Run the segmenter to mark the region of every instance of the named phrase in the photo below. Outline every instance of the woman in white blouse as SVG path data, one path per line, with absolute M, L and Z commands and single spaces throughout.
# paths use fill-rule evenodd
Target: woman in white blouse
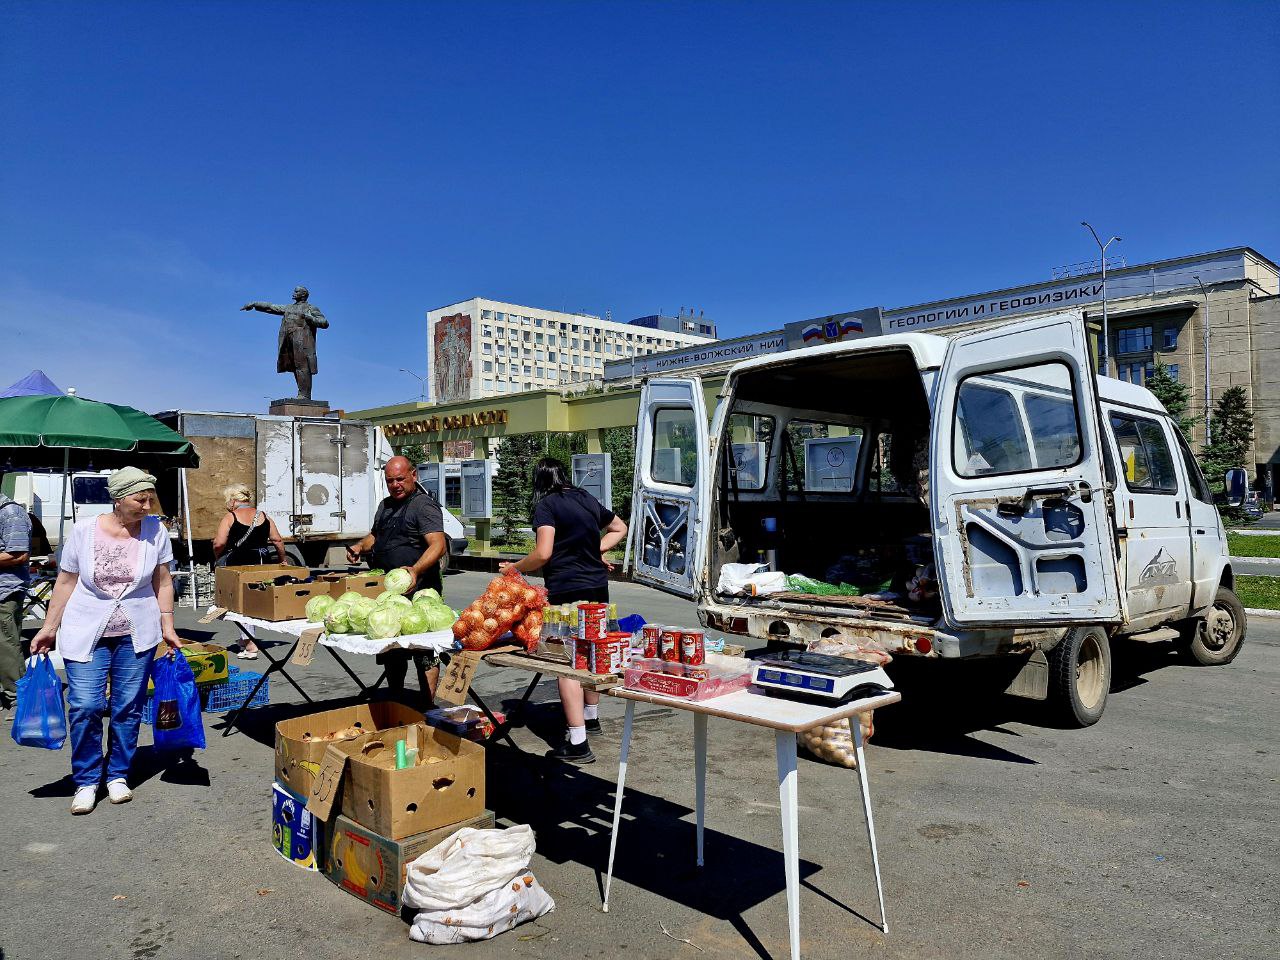
M 73 777 L 76 789 L 70 812 L 85 815 L 95 807 L 104 771 L 102 719 L 108 710 L 107 685 L 110 680 L 110 751 L 105 760 L 106 789 L 113 804 L 132 800 L 127 778 L 136 747 L 154 649 L 163 641 L 174 651 L 182 645 L 173 624 L 174 590 L 169 568 L 172 552 L 167 530 L 156 516 L 148 516 L 155 494 L 155 477 L 134 467 L 117 470 L 108 481 L 113 511 L 78 522 L 62 552 L 59 571 L 45 622 L 32 641 L 32 654 L 46 652 L 56 644 L 65 663 Z

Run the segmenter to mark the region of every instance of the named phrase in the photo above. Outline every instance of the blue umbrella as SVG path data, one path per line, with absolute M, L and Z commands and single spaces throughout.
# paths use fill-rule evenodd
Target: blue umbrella
M 43 395 L 60 395 L 64 392 L 55 384 L 40 370 L 34 370 L 1 393 L 0 398 Z

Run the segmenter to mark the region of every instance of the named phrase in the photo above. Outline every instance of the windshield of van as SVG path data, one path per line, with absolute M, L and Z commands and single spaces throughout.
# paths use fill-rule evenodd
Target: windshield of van
M 108 490 L 108 478 L 104 476 L 84 476 L 72 478 L 72 488 L 73 502 L 77 504 L 94 505 L 106 505 L 112 503 Z

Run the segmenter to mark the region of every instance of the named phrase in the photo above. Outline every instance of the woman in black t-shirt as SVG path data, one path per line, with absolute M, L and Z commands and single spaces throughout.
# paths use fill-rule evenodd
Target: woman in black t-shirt
M 627 524 L 583 490 L 570 484 L 564 464 L 553 458 L 544 458 L 535 465 L 533 478 L 534 500 L 532 523 L 536 540 L 533 551 L 512 565 L 521 573 L 542 569 L 550 605 L 584 602 L 608 602 L 608 573 L 613 567 L 603 556 L 626 536 Z M 599 732 L 598 709 L 599 693 L 584 690 L 579 680 L 559 679 L 558 684 L 567 727 L 566 741 L 547 756 L 581 764 L 595 761 L 586 737 L 587 732 Z

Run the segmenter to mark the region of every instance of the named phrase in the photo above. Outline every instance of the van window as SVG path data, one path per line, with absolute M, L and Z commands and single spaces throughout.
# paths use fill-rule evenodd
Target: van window
M 72 494 L 74 503 L 79 504 L 105 505 L 112 503 L 108 490 L 108 478 L 103 476 L 72 477 Z
M 1081 440 L 1075 405 L 1075 395 L 1069 369 L 1063 363 L 1046 363 L 1011 371 L 978 375 L 964 379 L 957 392 L 957 416 L 953 434 L 954 467 L 959 476 L 971 477 L 1026 472 L 1071 466 L 1080 460 Z
M 778 469 L 786 471 L 786 485 L 788 490 L 813 492 L 852 493 L 856 482 L 858 457 L 864 432 L 861 427 L 806 420 L 792 420 L 787 423 L 784 435 L 783 465 Z
M 1154 420 L 1113 412 L 1108 418 L 1119 452 L 1127 487 L 1134 492 L 1169 494 L 1177 493 L 1177 478 L 1170 450 L 1162 426 Z
M 750 414 L 732 414 L 728 421 L 728 435 L 732 451 L 731 468 L 737 472 L 735 477 L 737 489 L 741 491 L 757 491 L 763 489 L 767 479 L 770 444 L 775 430 L 775 422 L 773 417 Z
M 1194 498 L 1204 503 L 1213 504 L 1213 495 L 1193 454 L 1185 438 L 1179 429 L 1173 431 L 1180 450 L 1191 493 Z
M 693 410 L 686 408 L 658 408 L 653 415 L 653 445 L 650 467 L 651 475 L 654 481 L 687 487 L 694 486 L 697 479 L 696 424 Z

